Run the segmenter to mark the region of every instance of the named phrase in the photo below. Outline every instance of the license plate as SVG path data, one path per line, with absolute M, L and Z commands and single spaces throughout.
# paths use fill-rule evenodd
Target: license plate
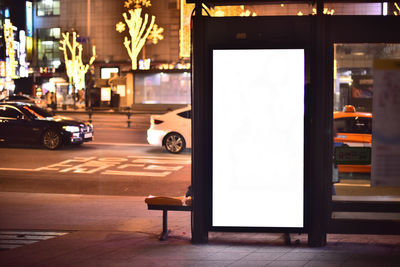
M 88 138 L 92 137 L 92 133 L 85 133 L 84 136 L 84 138 Z

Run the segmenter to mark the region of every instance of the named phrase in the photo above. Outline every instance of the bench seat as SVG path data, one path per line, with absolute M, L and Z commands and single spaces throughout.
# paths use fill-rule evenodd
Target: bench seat
M 191 201 L 191 197 L 174 197 L 154 196 L 150 196 L 145 199 L 145 203 L 148 205 L 148 210 L 163 210 L 163 223 L 162 232 L 160 236 L 160 240 L 163 241 L 167 239 L 169 233 L 167 224 L 168 218 L 167 214 L 169 210 L 174 211 L 192 211 Z

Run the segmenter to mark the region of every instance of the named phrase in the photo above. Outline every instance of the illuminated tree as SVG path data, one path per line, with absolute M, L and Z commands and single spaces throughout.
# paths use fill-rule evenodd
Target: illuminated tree
M 239 6 L 217 6 L 213 8 L 208 8 L 207 6 L 203 6 L 211 16 L 216 17 L 236 16 L 246 17 L 251 16 L 257 16 L 257 14 L 256 13 L 246 9 L 243 5 Z
M 76 90 L 85 89 L 85 75 L 89 68 L 89 65 L 92 65 L 96 57 L 96 53 L 95 46 L 92 47 L 92 55 L 90 59 L 89 64 L 83 64 L 82 57 L 83 46 L 77 41 L 77 33 L 73 32 L 71 37 L 69 32 L 62 33 L 63 40 L 60 40 L 60 45 L 59 49 L 64 52 L 64 58 L 66 69 L 67 75 L 69 78 L 69 83 L 74 87 L 74 93 L 76 93 Z
M 6 67 L 6 76 L 10 78 L 16 78 L 16 69 L 18 65 L 18 61 L 16 59 L 15 49 L 14 36 L 13 24 L 7 19 L 5 20 L 4 29 L 4 37 L 6 48 L 6 53 L 9 62 Z
M 126 25 L 128 26 L 130 39 L 125 35 L 124 44 L 132 63 L 131 67 L 133 71 L 137 69 L 137 58 L 140 52 L 145 44 L 147 39 L 151 39 L 154 44 L 157 44 L 159 39 L 160 40 L 164 39 L 162 33 L 164 29 L 155 24 L 155 16 L 151 16 L 150 21 L 149 20 L 149 16 L 146 12 L 144 15 L 144 18 L 142 18 L 142 6 L 148 7 L 152 5 L 149 0 L 128 0 L 124 2 L 124 6 L 128 9 L 129 16 L 125 11 L 122 15 L 124 19 L 125 23 L 120 22 L 116 24 L 116 31 L 121 33 L 126 30 Z M 133 5 L 135 9 L 129 9 Z
M 400 15 L 400 7 L 398 3 L 396 2 L 395 1 L 394 5 L 397 10 L 398 11 L 393 11 L 394 15 L 396 16 Z

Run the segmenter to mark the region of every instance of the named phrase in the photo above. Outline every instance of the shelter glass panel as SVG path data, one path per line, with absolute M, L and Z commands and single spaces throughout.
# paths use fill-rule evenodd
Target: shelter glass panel
M 400 156 L 400 120 L 398 114 L 400 114 L 400 43 L 366 43 L 358 44 L 352 43 L 342 44 L 334 44 L 334 126 L 334 147 L 333 188 L 334 200 L 343 198 L 350 199 L 364 197 L 377 200 L 381 197 L 400 197 L 400 168 L 398 164 Z M 349 214 L 335 212 L 332 217 L 349 216 Z

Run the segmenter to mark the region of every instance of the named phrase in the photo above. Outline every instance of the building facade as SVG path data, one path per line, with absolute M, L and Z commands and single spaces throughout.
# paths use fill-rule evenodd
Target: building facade
M 19 75 L 2 76 L 2 87 L 6 87 L 11 91 L 19 90 L 32 95 L 44 95 L 48 92 L 53 92 L 59 95 L 56 106 L 76 104 L 76 100 L 85 106 L 109 106 L 128 107 L 141 104 L 190 104 L 190 29 L 194 6 L 183 0 L 155 0 L 149 1 L 117 0 L 59 0 L 9 1 L 2 1 L 1 14 L 1 32 L 4 33 L 6 8 L 15 29 L 24 31 L 26 52 L 25 58 L 29 63 L 29 77 L 24 79 L 26 75 L 20 63 L 16 70 L 22 72 L 22 80 Z M 365 59 L 374 55 L 389 52 L 395 56 L 399 53 L 397 45 L 372 46 L 339 45 L 335 46 L 337 59 L 337 79 L 335 84 L 336 110 L 341 109 L 343 105 L 351 100 L 366 110 L 370 109 L 370 103 L 351 96 L 352 75 L 369 75 L 372 61 Z M 206 7 L 203 12 L 213 17 L 224 16 L 302 16 L 315 15 L 315 6 L 306 3 L 300 4 L 280 4 Z M 153 15 L 157 34 L 150 33 L 143 46 L 139 48 L 135 60 L 139 70 L 132 70 L 132 58 L 124 43 L 126 38 L 132 42 L 138 41 L 129 32 L 129 25 L 122 14 L 127 13 L 127 19 L 131 18 L 129 11 L 141 8 L 142 25 L 148 26 Z M 398 5 L 377 3 L 339 4 L 327 3 L 324 10 L 326 15 L 399 15 Z M 69 33 L 71 37 L 76 31 L 76 41 L 82 48 L 82 66 L 87 68 L 84 81 L 80 86 L 71 88 L 72 81 L 68 74 L 66 57 L 70 56 L 70 50 L 66 55 L 60 49 L 60 42 L 64 39 L 63 34 Z M 7 60 L 5 38 L 2 38 L 1 56 L 5 66 Z M 16 46 L 20 43 L 19 34 L 15 31 Z M 143 22 L 148 15 L 147 25 Z M 89 64 L 93 57 L 95 62 Z
M 86 74 L 86 88 L 101 88 L 90 94 L 110 105 L 111 99 L 107 96 L 117 92 L 121 96 L 120 101 L 124 106 L 129 106 L 134 103 L 134 95 L 133 88 L 122 87 L 126 84 L 126 73 L 131 71 L 131 59 L 127 50 L 124 45 L 124 37 L 130 38 L 127 26 L 123 32 L 116 31 L 116 24 L 124 22 L 123 14 L 127 13 L 129 19 L 129 9 L 142 8 L 143 19 L 147 13 L 149 17 L 155 16 L 155 23 L 158 27 L 163 29 L 160 40 L 155 44 L 151 40 L 147 39 L 137 58 L 140 68 L 160 68 L 164 66 L 175 65 L 180 62 L 179 51 L 179 24 L 180 20 L 179 1 L 174 0 L 164 1 L 159 0 L 145 1 L 137 7 L 133 1 L 107 0 L 42 0 L 34 2 L 33 7 L 34 35 L 34 46 L 31 66 L 34 72 L 36 83 L 45 87 L 50 78 L 61 77 L 68 82 L 65 72 L 65 59 L 59 48 L 64 33 L 77 32 L 76 41 L 82 45 L 82 60 L 85 65 L 93 55 L 93 47 L 95 47 L 95 60 Z M 65 81 L 58 90 L 62 93 L 65 100 L 71 90 L 66 89 Z M 119 76 L 115 79 L 113 83 L 107 83 L 111 76 Z M 48 88 L 42 90 L 57 90 L 51 83 Z M 100 104 L 96 100 L 95 106 Z M 100 98 L 104 91 L 103 99 Z M 145 6 L 148 2 L 151 6 Z

